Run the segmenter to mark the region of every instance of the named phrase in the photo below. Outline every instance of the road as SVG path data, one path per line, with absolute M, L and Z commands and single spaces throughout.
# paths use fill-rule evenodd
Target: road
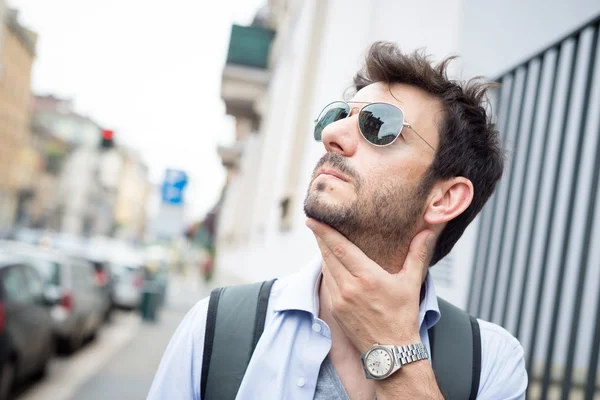
M 199 300 L 208 294 L 208 290 L 193 277 L 186 279 L 177 277 L 171 280 L 167 303 L 160 313 L 157 322 L 143 322 L 137 312 L 118 312 L 110 323 L 103 328 L 96 339 L 72 356 L 57 356 L 52 362 L 45 378 L 38 382 L 29 382 L 16 389 L 18 400 L 86 400 L 107 399 L 130 400 L 145 399 L 158 364 L 172 334 L 187 311 Z

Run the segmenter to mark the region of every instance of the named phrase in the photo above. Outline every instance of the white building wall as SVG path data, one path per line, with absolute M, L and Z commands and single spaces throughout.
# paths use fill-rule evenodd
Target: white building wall
M 600 13 L 600 0 L 562 0 L 551 3 L 543 0 L 530 0 L 526 1 L 514 0 L 499 1 L 487 0 L 465 0 L 463 22 L 461 26 L 459 51 L 463 58 L 465 74 L 483 75 L 494 77 L 504 72 L 513 66 L 529 58 L 584 24 Z
M 298 15 L 292 16 L 287 31 L 280 35 L 279 40 L 283 42 L 276 56 L 268 93 L 264 101 L 267 112 L 263 117 L 262 124 L 256 146 L 261 155 L 251 163 L 245 163 L 247 157 L 251 157 L 246 147 L 242 162 L 244 171 L 240 171 L 239 176 L 255 174 L 256 183 L 251 192 L 243 193 L 238 189 L 242 186 L 240 182 L 232 182 L 232 187 L 228 189 L 228 194 L 248 198 L 254 198 L 254 203 L 250 210 L 250 234 L 245 242 L 232 245 L 221 239 L 227 228 L 236 223 L 229 218 L 237 212 L 230 206 L 237 202 L 226 198 L 220 218 L 217 271 L 226 275 L 234 280 L 253 280 L 267 278 L 274 275 L 281 276 L 298 269 L 293 263 L 283 263 L 279 268 L 275 265 L 280 256 L 280 251 L 271 251 L 274 247 L 281 251 L 281 237 L 288 234 L 280 234 L 278 217 L 280 196 L 284 189 L 284 167 L 286 158 L 285 149 L 289 147 L 290 140 L 294 130 L 293 121 L 297 120 L 297 109 L 306 99 L 302 98 L 304 83 L 301 78 L 307 66 L 307 53 L 313 25 L 315 2 L 295 2 Z
M 341 97 L 352 82 L 353 75 L 361 65 L 368 44 L 376 40 L 389 40 L 399 42 L 404 50 L 410 50 L 427 46 L 437 59 L 455 51 L 458 45 L 459 17 L 462 1 L 454 0 L 441 6 L 436 2 L 380 1 L 367 2 L 358 0 L 347 1 L 332 0 L 323 2 L 307 1 L 302 3 L 296 20 L 291 21 L 292 27 L 286 35 L 287 44 L 281 47 L 276 59 L 268 96 L 268 105 L 260 135 L 264 141 L 257 185 L 253 194 L 257 200 L 253 213 L 252 234 L 249 240 L 234 246 L 219 246 L 217 270 L 244 280 L 256 280 L 293 273 L 319 255 L 313 236 L 304 225 L 305 218 L 302 205 L 314 166 L 324 152 L 322 144 L 314 142 L 311 134 L 314 119 L 324 104 Z M 280 227 L 281 199 L 291 195 L 293 202 L 291 229 L 282 231 Z M 289 164 L 297 152 L 301 153 L 299 177 L 296 186 L 290 191 L 288 181 L 291 169 L 299 166 Z M 236 211 L 226 206 L 221 217 L 230 226 L 231 222 L 227 217 Z M 305 131 L 299 132 L 297 126 L 306 127 Z M 311 57 L 311 51 L 316 51 L 316 57 Z M 297 135 L 306 136 L 303 142 Z

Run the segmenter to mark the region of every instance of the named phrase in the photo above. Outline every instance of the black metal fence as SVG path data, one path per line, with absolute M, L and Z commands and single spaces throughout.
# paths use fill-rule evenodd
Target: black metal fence
M 525 350 L 530 380 L 527 398 L 544 399 L 594 398 L 600 396 L 598 369 L 600 344 L 600 82 L 600 15 L 581 28 L 500 77 L 501 86 L 493 102 L 494 114 L 509 152 L 505 175 L 481 216 L 468 308 L 473 315 L 502 325 L 520 340 Z

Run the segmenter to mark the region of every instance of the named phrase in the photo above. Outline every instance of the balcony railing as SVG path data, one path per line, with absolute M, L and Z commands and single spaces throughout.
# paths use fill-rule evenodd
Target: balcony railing
M 271 45 L 275 32 L 266 28 L 255 26 L 248 26 L 232 25 L 228 54 L 226 63 L 229 65 L 236 65 L 262 69 L 266 69 L 268 65 L 268 58 Z

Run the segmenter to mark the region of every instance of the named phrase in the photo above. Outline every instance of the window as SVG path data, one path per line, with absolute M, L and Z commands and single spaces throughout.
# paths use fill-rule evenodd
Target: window
M 37 257 L 31 257 L 26 260 L 31 263 L 39 273 L 44 281 L 49 284 L 56 285 L 60 285 L 60 265 L 53 261 Z M 22 255 L 26 257 L 25 253 Z
M 25 303 L 31 301 L 31 295 L 25 281 L 22 271 L 24 266 L 20 265 L 7 267 L 2 278 L 2 283 L 4 288 L 6 300 L 9 302 L 18 303 Z
M 86 288 L 92 287 L 94 285 L 94 281 L 93 270 L 91 265 L 85 261 L 81 260 L 78 260 L 72 264 L 72 270 L 73 282 L 77 287 Z
M 28 265 L 23 267 L 23 271 L 25 279 L 25 283 L 29 293 L 30 297 L 34 300 L 39 299 L 42 297 L 44 289 L 43 286 L 43 282 L 41 276 L 36 269 Z

